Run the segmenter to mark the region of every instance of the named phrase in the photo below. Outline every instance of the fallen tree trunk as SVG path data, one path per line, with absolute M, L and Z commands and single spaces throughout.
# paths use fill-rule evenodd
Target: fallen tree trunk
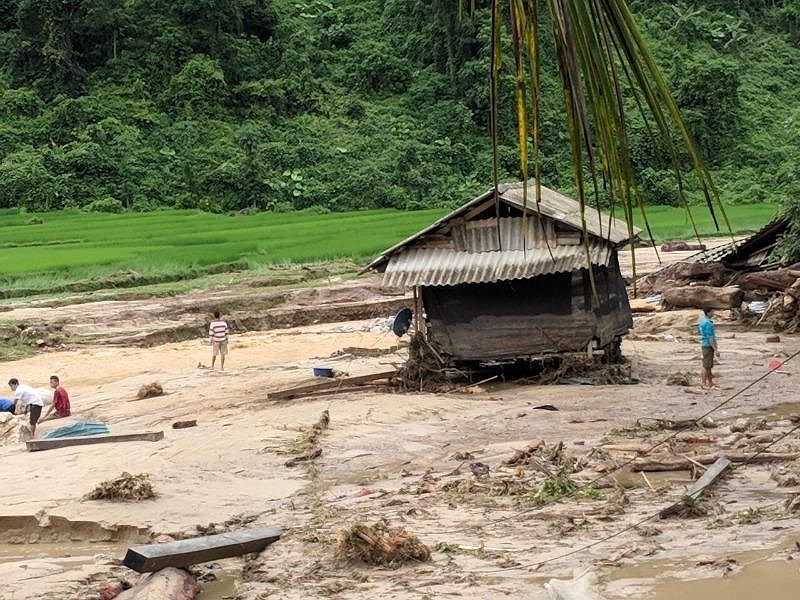
M 739 307 L 743 299 L 743 293 L 741 289 L 734 287 L 715 287 L 699 285 L 697 286 L 686 286 L 667 289 L 664 293 L 664 301 L 668 304 L 675 307 L 701 308 L 708 307 L 719 309 L 727 309 Z
M 703 244 L 691 244 L 684 241 L 670 241 L 663 244 L 660 248 L 662 252 L 691 251 L 704 251 L 708 248 Z
M 739 280 L 740 286 L 746 290 L 764 289 L 776 291 L 784 291 L 794 283 L 800 276 L 800 272 L 792 269 L 778 269 L 773 271 L 761 271 L 744 274 Z
M 143 577 L 130 589 L 123 592 L 118 596 L 116 600 L 195 600 L 198 590 L 196 578 L 185 570 L 169 567 Z
M 755 455 L 751 454 L 727 454 L 723 457 L 719 455 L 702 455 L 689 458 L 672 457 L 644 459 L 636 459 L 631 466 L 632 471 L 667 471 L 690 470 L 695 464 L 709 465 L 714 463 L 720 458 L 726 458 L 735 463 L 749 462 L 754 463 L 787 462 L 800 459 L 800 452 L 787 452 L 781 453 L 775 452 Z

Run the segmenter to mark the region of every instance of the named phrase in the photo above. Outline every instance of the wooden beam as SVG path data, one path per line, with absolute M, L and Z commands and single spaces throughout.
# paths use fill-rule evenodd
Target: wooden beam
M 488 200 L 478 205 L 466 213 L 461 217 L 465 221 L 469 221 L 483 212 L 494 205 L 494 199 L 493 197 Z
M 298 397 L 325 390 L 334 390 L 338 388 L 345 388 L 383 379 L 388 379 L 397 374 L 395 370 L 365 375 L 332 379 L 324 382 L 304 385 L 268 393 L 267 400 L 284 400 Z
M 665 518 L 681 511 L 682 508 L 690 506 L 712 485 L 718 480 L 731 465 L 731 461 L 727 458 L 721 457 L 716 460 L 705 472 L 700 478 L 691 485 L 680 502 L 674 504 L 662 510 L 659 514 L 660 518 Z
M 260 551 L 281 538 L 281 529 L 274 527 L 243 529 L 227 533 L 180 540 L 166 543 L 134 546 L 129 548 L 123 562 L 125 566 L 140 573 L 157 571 L 167 567 L 183 567 Z
M 72 446 L 134 441 L 158 441 L 162 440 L 164 436 L 163 431 L 149 432 L 129 434 L 89 436 L 70 437 L 66 438 L 44 439 L 31 440 L 26 442 L 27 451 L 40 451 Z

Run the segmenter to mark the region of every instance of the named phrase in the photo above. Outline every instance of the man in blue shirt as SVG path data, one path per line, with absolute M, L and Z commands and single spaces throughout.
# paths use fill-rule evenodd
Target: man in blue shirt
M 716 334 L 714 324 L 712 320 L 714 313 L 712 308 L 703 308 L 704 316 L 699 320 L 698 327 L 701 339 L 702 359 L 701 386 L 710 389 L 714 387 L 712 372 L 714 364 L 714 356 L 719 357 L 720 353 L 718 349 Z
M 0 398 L 0 412 L 10 412 L 14 415 L 16 408 L 16 400 L 9 399 L 5 398 Z

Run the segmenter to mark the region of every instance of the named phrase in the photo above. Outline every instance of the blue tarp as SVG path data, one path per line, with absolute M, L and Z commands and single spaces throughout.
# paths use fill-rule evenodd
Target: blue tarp
M 109 433 L 108 425 L 98 422 L 77 422 L 70 425 L 64 426 L 44 434 L 43 439 L 48 439 L 70 437 L 86 436 Z

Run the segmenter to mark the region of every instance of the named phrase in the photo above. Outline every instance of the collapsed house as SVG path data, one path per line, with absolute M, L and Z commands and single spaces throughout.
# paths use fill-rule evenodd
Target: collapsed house
M 747 313 L 757 315 L 756 323 L 764 322 L 770 316 L 769 324 L 777 329 L 797 330 L 800 326 L 800 263 L 784 264 L 773 254 L 783 236 L 789 235 L 790 221 L 784 215 L 773 220 L 751 236 L 728 243 L 708 251 L 702 251 L 679 262 L 672 263 L 638 280 L 637 293 L 643 297 L 662 297 L 665 308 L 699 308 L 708 307 L 740 311 L 739 316 L 745 321 L 752 320 Z
M 473 199 L 416 234 L 384 251 L 364 269 L 383 273 L 384 286 L 414 290 L 417 331 L 447 364 L 535 360 L 570 352 L 585 352 L 618 356 L 621 339 L 633 325 L 624 278 L 620 274 L 617 249 L 638 234 L 638 229 L 629 230 L 627 223 L 587 207 L 583 216 L 578 202 L 543 186 L 537 212 L 533 182 L 528 187 L 528 199 L 526 203 L 521 183 L 500 187 L 498 203 L 493 189 Z

